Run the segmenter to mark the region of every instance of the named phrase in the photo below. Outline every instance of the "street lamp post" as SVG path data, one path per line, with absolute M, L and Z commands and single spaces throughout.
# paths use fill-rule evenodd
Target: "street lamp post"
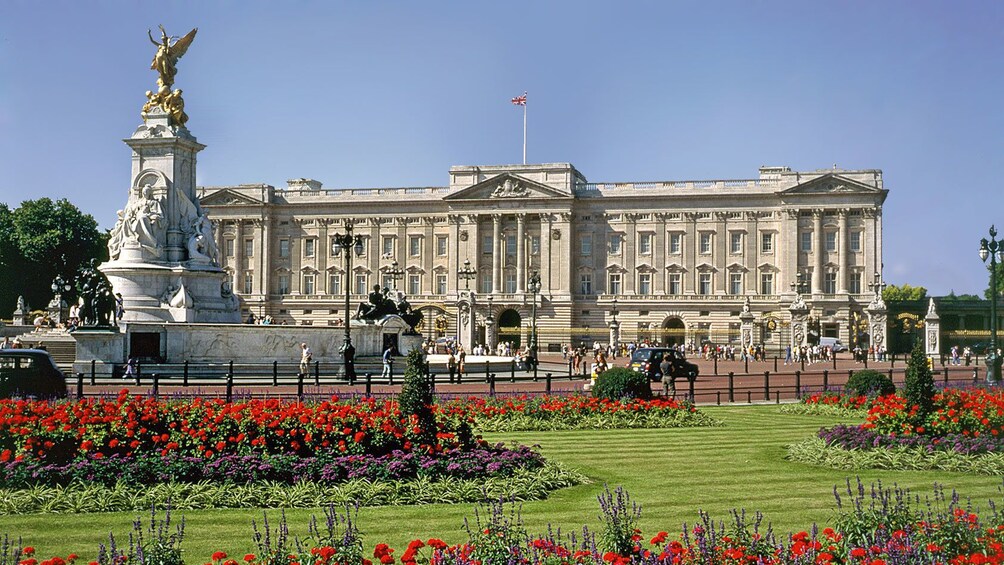
M 487 298 L 487 311 L 485 321 L 486 334 L 485 337 L 485 344 L 489 354 L 490 354 L 495 345 L 492 333 L 492 326 L 494 325 L 494 321 L 492 311 L 492 305 L 493 297 L 490 293 Z
M 385 269 L 384 275 L 390 280 L 393 290 L 397 290 L 397 281 L 403 278 L 403 270 L 399 266 L 398 262 L 396 260 L 392 262 L 390 267 Z
M 529 278 L 527 288 L 532 294 L 532 320 L 531 333 L 529 345 L 531 362 L 533 367 L 534 377 L 535 381 L 537 378 L 537 367 L 538 361 L 537 352 L 538 348 L 537 327 L 537 295 L 541 289 L 541 280 L 539 271 L 534 271 Z
M 352 345 L 351 338 L 350 313 L 350 282 L 352 258 L 353 251 L 356 255 L 363 255 L 363 240 L 361 236 L 353 235 L 353 224 L 347 223 L 345 234 L 335 234 L 332 238 L 333 244 L 342 249 L 345 262 L 345 304 L 344 327 L 344 340 L 340 350 L 343 356 L 345 375 L 350 381 L 354 379 L 354 357 L 355 349 Z
M 471 267 L 470 259 L 466 259 L 464 262 L 464 267 L 458 270 L 458 276 L 465 281 L 465 290 L 469 290 L 469 282 L 476 277 L 477 271 Z
M 999 384 L 1001 375 L 1002 359 L 998 352 L 997 334 L 998 330 L 997 319 L 997 274 L 998 254 L 1000 258 L 1000 262 L 1004 262 L 1004 240 L 998 241 L 996 238 L 997 232 L 993 224 L 989 231 L 991 238 L 988 242 L 987 238 L 982 238 L 979 254 L 982 261 L 986 263 L 988 258 L 991 274 L 991 290 L 990 294 L 991 318 L 991 332 L 989 349 L 985 359 L 987 367 L 987 381 L 991 384 Z
M 53 300 L 50 304 L 50 309 L 55 309 L 56 314 L 53 321 L 59 323 L 64 321 L 63 307 L 64 303 L 63 298 L 63 294 L 69 292 L 72 287 L 69 282 L 64 280 L 61 276 L 57 274 L 50 287 L 54 294 Z

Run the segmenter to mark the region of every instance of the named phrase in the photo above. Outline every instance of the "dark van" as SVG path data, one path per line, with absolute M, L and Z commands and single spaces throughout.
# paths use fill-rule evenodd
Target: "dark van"
M 644 373 L 653 381 L 661 381 L 663 377 L 660 367 L 664 356 L 669 355 L 672 368 L 671 376 L 677 378 L 696 378 L 699 373 L 698 366 L 687 361 L 676 349 L 647 347 L 636 349 L 632 355 L 629 369 Z
M 0 398 L 18 397 L 23 398 L 31 397 L 38 398 L 64 398 L 68 395 L 63 373 L 58 369 L 47 351 L 34 349 L 1 349 L 0 354 Z

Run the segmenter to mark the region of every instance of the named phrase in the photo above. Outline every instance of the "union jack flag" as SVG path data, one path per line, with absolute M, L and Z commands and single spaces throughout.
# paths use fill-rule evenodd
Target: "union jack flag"
M 512 104 L 519 106 L 526 106 L 527 100 L 527 94 L 525 91 L 524 94 L 520 96 L 511 99 Z

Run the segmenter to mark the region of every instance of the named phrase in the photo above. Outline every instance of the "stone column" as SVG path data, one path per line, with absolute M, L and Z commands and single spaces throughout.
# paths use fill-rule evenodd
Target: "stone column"
M 940 357 L 940 317 L 937 313 L 934 299 L 930 297 L 928 313 L 925 317 L 925 354 L 930 358 Z
M 625 233 L 621 245 L 621 251 L 623 255 L 623 264 L 625 272 L 622 276 L 622 294 L 631 295 L 635 294 L 636 290 L 636 279 L 638 275 L 636 268 L 636 262 L 638 246 L 637 239 L 637 228 L 638 214 L 623 214 L 624 220 Z M 602 245 L 606 245 L 605 241 Z
M 327 263 L 330 252 L 330 247 L 328 239 L 328 231 L 329 219 L 318 219 L 318 231 L 317 242 L 315 245 L 315 269 L 319 272 L 314 276 L 323 279 L 315 281 L 315 294 L 330 294 L 327 273 Z M 262 240 L 264 246 L 266 241 Z
M 849 236 L 848 227 L 848 209 L 842 209 L 838 211 L 838 235 L 837 233 L 838 254 L 837 292 L 843 294 L 847 294 L 847 282 L 849 274 L 848 253 L 848 240 Z
M 801 295 L 797 294 L 795 299 L 789 307 L 789 311 L 791 316 L 791 345 L 793 349 L 808 344 L 807 333 L 807 323 L 809 308 L 803 300 Z
M 823 230 L 823 219 L 824 211 L 821 209 L 813 209 L 813 235 L 815 242 L 813 251 L 814 265 L 811 278 L 811 293 L 816 294 L 822 293 L 823 287 L 823 260 L 825 245 L 825 236 Z
M 493 226 L 493 246 L 492 287 L 492 293 L 498 293 L 501 289 L 501 279 L 503 254 L 504 250 L 501 239 L 501 228 L 502 214 L 492 214 Z
M 525 224 L 526 216 L 525 212 L 516 214 L 517 226 L 517 262 L 516 266 L 517 270 L 516 277 L 517 292 L 525 292 L 526 254 L 525 250 L 526 228 Z
M 461 289 L 458 294 L 459 298 L 456 305 L 457 317 L 456 325 L 458 334 L 457 337 L 459 344 L 469 353 L 476 342 L 477 332 L 476 314 L 477 308 L 476 295 L 473 291 Z
M 880 354 L 880 349 L 884 347 L 887 330 L 887 307 L 881 297 L 881 289 L 880 287 L 871 303 L 867 307 L 866 311 L 869 321 L 869 329 L 870 343 L 873 347 L 874 351 L 874 360 L 879 360 Z
M 609 324 L 609 345 L 616 346 L 620 341 L 620 322 L 616 320 L 612 320 Z
M 750 310 L 750 298 L 747 296 L 744 303 L 742 311 L 739 316 L 740 320 L 740 340 L 745 352 L 749 347 L 754 344 L 754 338 L 753 334 L 755 317 Z
M 552 241 L 551 224 L 551 214 L 547 213 L 540 213 L 538 216 L 540 227 L 540 240 L 541 244 L 539 261 L 540 265 L 542 289 L 542 294 L 551 290 L 551 275 L 552 271 L 551 266 L 552 257 L 551 246 Z

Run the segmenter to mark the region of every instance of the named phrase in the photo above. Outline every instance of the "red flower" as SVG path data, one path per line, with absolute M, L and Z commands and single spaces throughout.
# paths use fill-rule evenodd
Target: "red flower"
M 227 553 L 222 551 L 218 551 L 213 553 L 211 558 L 213 562 L 217 562 L 227 558 Z

